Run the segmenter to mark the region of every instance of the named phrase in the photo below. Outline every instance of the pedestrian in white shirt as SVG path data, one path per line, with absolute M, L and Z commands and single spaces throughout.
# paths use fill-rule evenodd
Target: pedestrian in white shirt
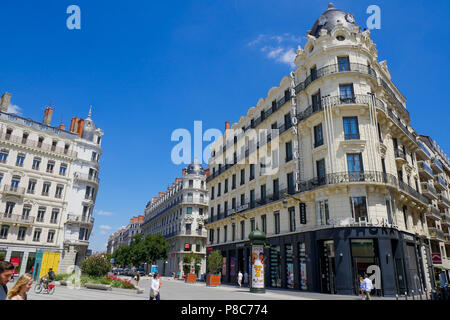
M 370 300 L 371 298 L 370 294 L 372 289 L 373 289 L 373 285 L 371 280 L 369 279 L 367 274 L 364 275 L 364 280 L 362 286 L 365 294 L 366 300 Z
M 157 273 L 156 272 L 151 282 L 150 295 L 150 300 L 155 300 L 153 299 L 160 300 L 160 288 L 161 286 L 160 275 Z
M 238 284 L 240 288 L 242 284 L 242 281 L 243 275 L 241 271 L 239 271 L 238 274 Z

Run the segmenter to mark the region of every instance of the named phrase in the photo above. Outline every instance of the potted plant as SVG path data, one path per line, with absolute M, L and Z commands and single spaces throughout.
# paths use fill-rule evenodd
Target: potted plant
M 209 286 L 219 286 L 221 283 L 221 275 L 219 271 L 220 271 L 222 265 L 223 259 L 222 255 L 221 255 L 220 251 L 215 250 L 209 255 L 208 260 L 208 267 L 209 273 L 207 274 L 206 281 L 206 285 Z
M 190 283 L 195 283 L 197 278 L 196 276 L 200 268 L 201 261 L 201 257 L 198 255 L 193 253 L 189 253 L 191 254 L 186 255 L 183 262 L 183 271 L 185 275 L 185 282 Z M 195 269 L 195 273 L 193 272 Z

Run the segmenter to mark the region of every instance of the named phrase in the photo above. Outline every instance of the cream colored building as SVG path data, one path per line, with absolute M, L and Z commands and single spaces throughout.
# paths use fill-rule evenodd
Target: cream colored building
M 148 203 L 145 209 L 145 217 L 141 228 L 144 234 L 161 234 L 168 240 L 170 247 L 167 261 L 158 261 L 158 272 L 165 276 L 169 276 L 173 273 L 183 275 L 183 261 L 186 254 L 193 253 L 200 255 L 203 260 L 197 277 L 200 278 L 206 269 L 205 257 L 206 249 L 206 231 L 204 225 L 207 213 L 209 199 L 205 181 L 208 173 L 201 165 L 198 161 L 195 161 L 185 169 L 184 168 L 182 177 L 177 179 L 165 192 L 161 192 Z
M 100 141 L 104 131 L 96 128 L 89 115 L 87 119 L 72 118 L 71 129 L 67 131 L 62 123 L 59 127 L 51 127 L 52 108 L 47 107 L 42 123 L 7 112 L 11 94 L 5 93 L 1 99 L 0 122 L 0 226 L 0 252 L 5 260 L 19 262 L 17 271 L 21 274 L 30 271 L 33 266 L 36 273 L 41 265 L 52 266 L 55 271 L 64 272 L 68 266 L 79 265 L 84 258 L 89 244 L 89 238 L 94 222 L 92 213 L 98 188 L 99 157 L 101 153 Z M 93 158 L 92 150 L 95 150 L 96 158 Z
M 378 52 L 368 30 L 364 31 L 355 23 L 353 15 L 331 7 L 322 14 L 308 33 L 306 46 L 297 50 L 295 71 L 282 79 L 278 87 L 274 87 L 253 107 L 224 133 L 225 145 L 220 141 L 212 145 L 210 162 L 211 176 L 206 180 L 210 195 L 210 208 L 208 222 L 208 250 L 220 250 L 224 257 L 222 272 L 224 282 L 234 282 L 238 271 L 249 271 L 248 234 L 257 227 L 265 232 L 271 248 L 266 250 L 265 265 L 266 286 L 330 293 L 355 294 L 359 293 L 359 276 L 367 272 L 375 277 L 376 294 L 388 295 L 430 291 L 433 285 L 427 217 L 428 202 L 420 182 L 417 152 L 422 151 L 417 134 L 411 126 L 405 98 L 393 83 L 386 61 L 377 61 Z M 263 130 L 278 129 L 278 133 Z
M 450 183 L 450 161 L 438 144 L 428 136 L 420 135 L 419 138 L 423 152 L 417 152 L 419 163 L 419 172 L 422 190 L 422 194 L 428 198 L 429 202 L 429 208 L 427 212 L 427 222 L 430 238 L 431 254 L 439 254 L 441 262 L 437 261 L 434 263 L 436 272 L 442 269 L 446 271 L 448 279 L 448 273 L 450 269 L 450 236 L 449 232 L 450 220 L 450 193 L 449 189 Z

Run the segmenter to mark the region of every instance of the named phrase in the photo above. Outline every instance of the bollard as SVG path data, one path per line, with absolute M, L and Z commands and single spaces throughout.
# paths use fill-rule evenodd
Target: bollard
M 412 290 L 412 299 L 415 300 L 414 290 Z
M 420 296 L 420 300 L 424 300 L 422 298 L 422 291 L 423 290 L 419 289 Z
M 409 300 L 407 298 L 407 292 L 405 290 L 405 300 Z
M 396 300 L 398 300 L 398 294 L 396 294 Z

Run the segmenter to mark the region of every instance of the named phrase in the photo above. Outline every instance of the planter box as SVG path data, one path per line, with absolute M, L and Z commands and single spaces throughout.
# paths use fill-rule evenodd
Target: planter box
M 111 287 L 111 285 L 95 284 L 89 283 L 85 283 L 84 287 L 87 288 L 91 289 L 106 290 L 112 290 Z
M 195 283 L 196 281 L 196 275 L 194 274 L 188 274 L 185 280 L 186 283 Z
M 216 275 L 212 274 L 208 274 L 206 277 L 206 285 L 209 286 L 220 286 L 221 282 L 221 276 L 220 274 Z

